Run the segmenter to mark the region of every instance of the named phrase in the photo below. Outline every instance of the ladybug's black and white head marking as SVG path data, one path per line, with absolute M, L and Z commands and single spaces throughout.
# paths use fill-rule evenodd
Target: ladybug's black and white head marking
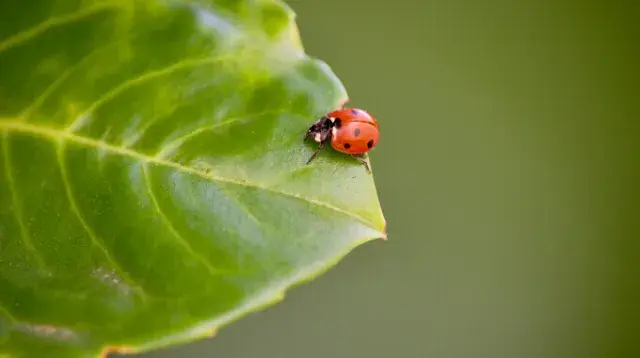
M 315 142 L 320 143 L 327 141 L 331 137 L 332 133 L 332 129 L 337 125 L 339 126 L 339 119 L 324 116 L 317 121 L 309 128 L 307 132 L 306 137 L 312 138 Z

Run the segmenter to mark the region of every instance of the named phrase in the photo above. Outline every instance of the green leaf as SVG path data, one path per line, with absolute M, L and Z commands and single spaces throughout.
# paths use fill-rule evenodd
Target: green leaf
M 174 0 L 32 0 L 3 3 L 0 18 L 0 357 L 49 357 L 96 356 L 107 351 L 139 352 L 212 335 L 219 327 L 282 299 L 285 290 L 326 270 L 359 244 L 385 235 L 385 226 L 372 177 L 355 159 L 326 149 L 311 165 L 304 165 L 316 146 L 302 141 L 307 127 L 322 114 L 336 108 L 348 98 L 340 82 L 325 64 L 307 56 L 301 46 L 292 11 L 279 1 L 257 0 L 178 1 Z

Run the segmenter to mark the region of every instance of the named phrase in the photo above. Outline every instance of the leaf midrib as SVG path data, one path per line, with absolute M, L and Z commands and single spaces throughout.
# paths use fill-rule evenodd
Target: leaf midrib
M 67 141 L 75 143 L 114 154 L 135 159 L 145 164 L 153 164 L 174 169 L 180 172 L 194 175 L 213 182 L 225 183 L 268 191 L 283 196 L 305 201 L 313 205 L 326 208 L 353 218 L 359 221 L 374 230 L 379 231 L 375 224 L 359 215 L 348 211 L 326 202 L 301 196 L 296 194 L 265 186 L 255 182 L 245 181 L 224 177 L 200 170 L 188 167 L 175 162 L 160 158 L 148 156 L 125 147 L 121 147 L 96 139 L 79 135 L 73 132 L 65 131 L 46 126 L 32 124 L 21 120 L 17 118 L 0 118 L 0 131 L 27 133 L 48 138 L 55 141 Z

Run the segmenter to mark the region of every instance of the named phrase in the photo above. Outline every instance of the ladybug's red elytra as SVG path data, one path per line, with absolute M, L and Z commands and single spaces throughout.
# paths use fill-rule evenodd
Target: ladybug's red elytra
M 371 171 L 363 156 L 377 145 L 379 138 L 379 127 L 376 119 L 364 110 L 355 108 L 345 108 L 333 111 L 327 114 L 314 123 L 307 131 L 305 138 L 311 138 L 320 145 L 307 162 L 308 165 L 315 157 L 323 147 L 326 142 L 330 141 L 333 148 L 338 151 L 352 156 L 364 164 L 367 172 Z

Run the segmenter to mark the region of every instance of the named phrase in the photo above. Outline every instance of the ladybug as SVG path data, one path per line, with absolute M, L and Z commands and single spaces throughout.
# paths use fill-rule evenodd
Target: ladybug
M 304 139 L 311 138 L 320 145 L 307 162 L 308 165 L 315 157 L 323 147 L 326 142 L 330 141 L 333 148 L 337 151 L 348 154 L 359 160 L 370 174 L 370 168 L 364 158 L 364 154 L 370 151 L 377 145 L 379 138 L 379 127 L 376 119 L 364 110 L 353 108 L 345 108 L 333 111 L 323 116 L 312 125 L 308 130 Z

